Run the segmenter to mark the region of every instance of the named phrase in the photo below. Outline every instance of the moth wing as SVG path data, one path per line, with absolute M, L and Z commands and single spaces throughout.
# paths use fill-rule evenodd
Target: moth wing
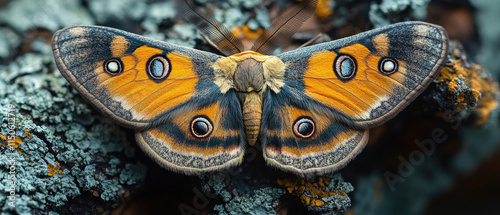
M 446 32 L 442 27 L 422 22 L 404 22 L 373 30 L 343 39 L 312 46 L 285 53 L 278 56 L 287 66 L 285 74 L 285 84 L 298 91 L 300 95 L 309 98 L 311 102 L 328 108 L 337 113 L 338 118 L 355 127 L 368 128 L 380 125 L 394 116 L 403 109 L 425 89 L 438 73 L 446 59 L 448 48 L 448 41 Z M 354 68 L 353 72 L 349 73 L 349 68 Z M 346 59 L 352 59 L 353 61 L 342 61 Z
M 269 164 L 300 174 L 322 173 L 340 169 L 353 159 L 364 147 L 368 139 L 368 128 L 379 125 L 393 117 L 419 95 L 434 78 L 446 57 L 448 43 L 446 33 L 441 27 L 421 22 L 405 22 L 370 31 L 340 40 L 320 44 L 285 53 L 278 56 L 286 65 L 284 84 L 279 93 L 268 91 L 263 102 L 263 112 L 261 128 L 261 139 L 264 151 L 264 156 Z M 305 138 L 297 134 L 297 126 L 302 118 L 310 119 L 315 125 L 313 135 Z M 304 126 L 303 133 L 311 131 L 310 127 Z M 393 62 L 385 65 L 386 61 Z M 354 69 L 349 72 L 349 67 Z
M 268 164 L 289 171 L 302 175 L 335 171 L 343 167 L 353 159 L 365 146 L 369 136 L 367 129 L 355 129 L 336 119 L 332 114 L 330 110 L 320 106 L 312 107 L 302 98 L 298 98 L 293 89 L 285 85 L 278 94 L 269 91 L 266 95 L 263 104 L 263 111 L 261 131 L 261 140 L 263 147 L 264 156 Z M 314 123 L 314 128 L 310 137 L 306 138 L 299 137 L 295 134 L 298 121 L 304 118 L 311 119 Z
M 187 103 L 196 96 L 207 96 L 207 89 L 213 85 L 210 80 L 214 73 L 209 64 L 216 61 L 220 56 L 163 42 L 153 40 L 137 35 L 111 28 L 95 26 L 75 26 L 60 30 L 54 35 L 52 43 L 54 57 L 58 68 L 71 85 L 100 110 L 110 116 L 122 125 L 133 128 L 144 128 L 158 123 L 162 119 L 162 115 L 182 104 Z M 163 65 L 169 74 L 163 79 L 153 79 L 148 72 L 151 68 L 151 60 L 158 55 L 166 60 Z M 115 74 L 107 71 L 107 63 L 114 61 L 113 66 L 118 66 L 121 71 Z
M 136 138 L 141 148 L 161 166 L 171 170 L 188 174 L 197 174 L 214 170 L 227 168 L 241 163 L 244 153 L 245 141 L 241 108 L 235 93 L 231 90 L 222 95 L 218 89 L 212 92 L 213 98 L 202 98 L 194 103 L 185 106 L 166 115 L 162 123 L 155 127 L 145 130 L 136 133 Z M 211 125 L 211 134 L 203 139 L 193 135 L 193 124 L 200 117 L 208 120 Z
M 75 89 L 101 111 L 121 125 L 135 129 L 139 145 L 161 165 L 171 169 L 187 173 L 196 173 L 229 166 L 240 162 L 243 155 L 244 141 L 241 109 L 234 91 L 229 91 L 225 94 L 221 93 L 219 88 L 214 82 L 214 72 L 211 64 L 221 57 L 217 55 L 153 40 L 141 36 L 110 28 L 94 26 L 74 26 L 59 31 L 53 36 L 52 44 L 55 61 L 62 74 Z M 191 133 L 190 124 L 197 115 L 203 115 L 212 123 L 213 131 L 208 138 L 195 138 Z M 204 164 L 198 163 L 204 159 Z

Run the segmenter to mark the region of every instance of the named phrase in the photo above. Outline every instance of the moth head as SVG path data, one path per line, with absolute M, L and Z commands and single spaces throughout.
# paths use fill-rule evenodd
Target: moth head
M 253 91 L 258 92 L 264 92 L 268 87 L 276 93 L 279 93 L 280 89 L 284 84 L 283 79 L 285 72 L 286 65 L 276 56 L 269 56 L 250 51 L 247 51 L 230 56 L 218 59 L 212 66 L 215 73 L 215 82 L 220 88 L 222 93 L 226 93 L 229 89 L 233 88 L 237 91 L 242 92 L 249 92 Z
M 264 79 L 262 63 L 252 58 L 247 58 L 238 63 L 233 77 L 234 88 L 240 92 L 249 92 L 253 91 L 257 92 L 261 91 L 264 87 L 265 80 Z

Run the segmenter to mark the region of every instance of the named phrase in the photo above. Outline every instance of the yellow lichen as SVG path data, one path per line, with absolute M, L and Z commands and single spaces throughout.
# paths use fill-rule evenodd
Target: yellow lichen
M 32 138 L 32 136 L 29 130 L 27 128 L 25 131 L 24 129 L 24 133 L 25 133 L 27 138 Z
M 2 147 L 6 147 L 7 143 L 6 139 L 7 139 L 5 135 L 1 135 L 0 133 L 0 138 L 2 141 L 2 145 L 1 143 Z
M 311 182 L 307 180 L 298 177 L 281 179 L 278 180 L 278 184 L 287 188 L 288 193 L 293 193 L 299 196 L 302 203 L 306 206 L 321 206 L 326 203 L 321 198 L 326 198 L 337 195 L 344 196 L 347 194 L 340 190 L 333 192 L 327 191 L 328 186 L 330 183 L 330 177 L 326 176 L 323 176 L 318 178 L 315 182 Z
M 312 201 L 312 205 L 315 206 L 321 206 L 325 203 L 321 200 L 316 200 L 316 199 Z
M 60 169 L 60 164 L 57 162 L 55 162 L 55 166 L 49 163 L 47 166 L 47 168 L 49 171 L 48 176 L 52 176 L 57 173 L 59 174 L 63 174 L 65 173 L 61 170 Z
M 451 114 L 451 116 L 463 110 L 467 107 L 477 105 L 473 111 L 473 113 L 476 117 L 473 126 L 476 127 L 483 125 L 489 117 L 492 110 L 496 109 L 498 105 L 497 99 L 499 90 L 498 85 L 484 70 L 480 65 L 474 64 L 468 64 L 460 45 L 456 42 L 452 42 L 452 46 L 453 48 L 450 54 L 450 61 L 447 66 L 442 68 L 439 75 L 436 79 L 439 82 L 448 83 L 448 90 L 453 98 L 449 98 L 457 103 L 456 108 Z M 462 89 L 460 82 L 465 82 L 465 85 L 471 89 L 471 92 L 466 94 Z
M 14 139 L 13 143 L 9 144 L 9 141 L 8 141 L 6 136 L 4 135 L 0 135 L 0 139 L 2 140 L 1 146 L 3 147 L 7 147 L 8 144 L 10 148 L 11 147 L 16 148 L 19 153 L 23 153 L 22 152 L 19 148 L 19 145 L 22 144 L 22 139 L 16 136 Z
M 321 18 L 325 18 L 332 14 L 333 10 L 331 8 L 332 3 L 333 5 L 333 0 L 319 0 L 317 6 L 316 10 L 315 11 L 316 16 L 320 17 Z
M 245 25 L 239 28 L 236 27 L 232 29 L 232 33 L 238 38 L 242 38 L 250 40 L 256 39 L 258 37 L 263 33 L 264 29 L 260 27 L 256 30 L 251 30 L 248 25 L 248 24 Z

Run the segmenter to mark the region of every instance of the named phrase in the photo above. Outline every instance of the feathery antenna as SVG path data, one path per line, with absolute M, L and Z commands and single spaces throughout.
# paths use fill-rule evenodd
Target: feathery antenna
M 243 51 L 243 46 L 240 40 L 237 39 L 234 34 L 233 34 L 217 20 L 209 16 L 200 10 L 196 8 L 192 0 L 177 0 L 177 7 L 178 11 L 188 23 L 193 23 L 206 39 L 209 39 L 216 47 L 220 51 L 225 55 L 229 56 Z
M 268 55 L 273 53 L 275 49 L 284 45 L 294 33 L 296 33 L 302 24 L 314 13 L 317 6 L 318 0 L 304 0 L 302 4 L 295 6 L 291 11 L 280 17 L 275 20 L 268 29 L 265 30 L 257 39 L 250 50 Z

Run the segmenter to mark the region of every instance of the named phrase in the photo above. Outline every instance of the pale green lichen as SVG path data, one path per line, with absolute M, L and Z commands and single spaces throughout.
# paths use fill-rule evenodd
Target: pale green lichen
M 177 25 L 173 26 L 172 30 L 173 31 L 168 34 L 172 36 L 173 37 L 169 37 L 166 41 L 178 45 L 180 45 L 193 48 L 196 44 L 195 38 L 196 39 L 201 39 L 201 35 L 197 33 L 197 31 L 194 25 L 190 24 L 185 24 L 187 25 Z
M 159 2 L 153 3 L 148 6 L 147 12 L 144 19 L 140 25 L 148 32 L 159 32 L 159 26 L 164 23 L 173 21 L 177 14 L 175 9 L 174 1 L 166 1 L 164 2 Z
M 8 57 L 13 50 L 14 49 L 19 46 L 21 42 L 21 38 L 12 30 L 9 28 L 2 28 L 4 27 L 0 28 L 0 59 L 4 59 Z M 0 63 L 4 61 L 0 61 L 0 62 Z
M 430 0 L 412 0 L 414 1 L 406 0 L 382 0 L 380 3 L 373 1 L 370 8 L 369 15 L 370 20 L 374 25 L 376 27 L 380 27 L 395 23 L 404 21 L 419 20 L 423 20 L 427 14 L 426 10 Z
M 219 214 L 225 215 L 232 214 L 276 214 L 278 203 L 278 199 L 287 192 L 281 188 L 266 187 L 254 190 L 250 192 L 246 192 L 243 190 L 234 188 L 234 184 L 229 186 L 226 184 L 226 177 L 230 176 L 223 173 L 220 173 L 209 176 L 202 176 L 206 181 L 204 185 L 201 185 L 205 193 L 214 193 L 222 198 L 224 204 L 215 205 L 214 210 Z M 232 180 L 233 183 L 242 183 L 238 180 Z
M 147 11 L 147 5 L 146 1 L 128 0 L 109 0 L 105 1 L 99 0 L 88 0 L 88 6 L 90 11 L 93 15 L 97 23 L 123 22 L 123 20 L 132 20 L 136 21 L 143 18 Z
M 11 1 L 0 13 L 0 24 L 5 24 L 19 32 L 22 32 L 39 28 L 46 29 L 52 31 L 56 31 L 62 26 L 67 26 L 81 24 L 94 24 L 94 22 L 87 10 L 80 6 L 80 1 L 51 0 L 43 1 L 19 0 L 15 1 Z
M 56 68 L 53 62 L 52 49 L 45 38 L 36 38 L 26 47 L 26 41 L 18 41 L 22 32 L 37 28 L 54 31 L 69 25 L 94 23 L 86 9 L 76 2 L 56 1 L 11 1 L 5 8 L 0 10 L 1 29 L 8 29 L 0 34 L 0 44 L 7 44 L 8 53 L 0 56 L 1 59 L 12 58 L 10 62 L 0 65 L 0 90 L 1 124 L 0 135 L 9 137 L 9 117 L 15 118 L 15 135 L 20 140 L 12 154 L 4 139 L 0 148 L 0 190 L 6 190 L 11 182 L 10 163 L 4 163 L 13 157 L 15 161 L 15 207 L 10 206 L 10 196 L 0 195 L 0 208 L 3 214 L 15 214 L 96 213 L 96 207 L 87 207 L 89 196 L 97 194 L 93 199 L 94 205 L 101 205 L 103 209 L 109 210 L 121 200 L 119 196 L 121 192 L 140 186 L 145 176 L 146 167 L 137 163 L 130 163 L 134 156 L 133 149 L 126 138 L 124 132 L 94 110 L 69 85 Z M 31 51 L 23 54 L 14 47 L 22 44 Z M 63 207 L 70 201 L 75 207 Z
M 26 54 L 7 66 L 2 66 L 1 70 L 8 78 L 0 82 L 1 87 L 8 90 L 0 95 L 2 108 L 12 104 L 17 108 L 13 111 L 16 121 L 16 135 L 21 138 L 22 142 L 19 146 L 20 153 L 16 152 L 16 176 L 17 180 L 15 208 L 8 205 L 6 199 L 0 198 L 4 213 L 43 213 L 57 210 L 71 199 L 77 198 L 84 192 L 95 190 L 101 193 L 100 197 L 105 201 L 117 201 L 117 195 L 122 186 L 112 177 L 121 173 L 119 177 L 123 183 L 130 185 L 141 183 L 145 175 L 145 167 L 127 163 L 121 165 L 111 162 L 107 164 L 111 157 L 105 157 L 110 153 L 124 153 L 126 147 L 130 147 L 122 132 L 114 127 L 106 126 L 107 120 L 100 117 L 80 98 L 71 90 L 64 90 L 60 88 L 51 89 L 51 86 L 66 85 L 66 89 L 71 89 L 57 71 L 47 69 L 53 67 L 51 59 L 38 54 Z M 2 125 L 1 134 L 7 134 L 7 110 L 3 109 L 2 114 Z M 0 178 L 2 182 L 0 187 L 3 191 L 9 180 L 4 173 Z M 8 148 L 0 147 L 1 151 L 0 160 L 8 160 L 6 152 Z M 95 159 L 100 159 L 100 169 L 95 169 Z M 113 169 L 107 172 L 102 172 L 108 164 Z M 24 131 L 29 130 L 29 137 Z M 2 164 L 2 168 L 9 167 Z M 96 210 L 89 207 L 89 211 Z
M 255 19 L 260 26 L 261 27 L 265 29 L 266 29 L 271 25 L 270 16 L 269 18 L 269 13 L 266 9 L 262 8 L 256 8 L 255 10 L 256 14 Z

